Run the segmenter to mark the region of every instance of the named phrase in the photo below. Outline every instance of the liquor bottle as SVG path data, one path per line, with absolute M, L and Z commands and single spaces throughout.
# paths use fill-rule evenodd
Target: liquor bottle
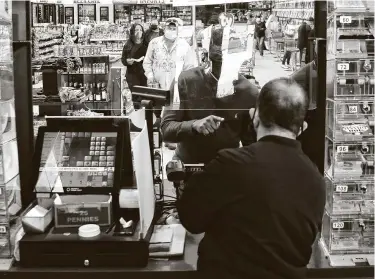
M 107 94 L 106 85 L 107 84 L 103 83 L 101 85 L 101 100 L 103 101 L 107 101 Z
M 162 158 L 160 152 L 157 150 L 155 150 L 154 155 L 154 167 L 155 175 L 159 175 L 161 170 L 161 162 Z
M 91 83 L 89 86 L 89 91 L 90 91 L 88 100 L 91 101 L 93 101 L 93 86 Z
M 97 101 L 101 101 L 100 87 L 100 83 L 97 83 L 97 88 L 95 96 L 95 100 Z

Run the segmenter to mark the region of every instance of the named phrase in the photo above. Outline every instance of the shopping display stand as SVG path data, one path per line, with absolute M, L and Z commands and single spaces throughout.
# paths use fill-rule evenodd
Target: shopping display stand
M 322 237 L 320 243 L 331 266 L 374 266 L 374 158 L 374 38 L 374 34 L 370 27 L 374 24 L 374 13 L 373 2 L 370 10 L 365 1 L 333 1 L 328 7 L 327 50 L 327 76 L 326 125 L 325 176 L 327 188 L 327 197 L 326 210 L 323 220 Z

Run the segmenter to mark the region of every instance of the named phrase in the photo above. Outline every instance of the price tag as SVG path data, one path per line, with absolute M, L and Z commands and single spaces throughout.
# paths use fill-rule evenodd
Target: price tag
M 348 107 L 349 111 L 349 113 L 354 114 L 358 113 L 358 107 L 355 105 L 350 106 Z
M 352 23 L 352 17 L 350 16 L 340 16 L 340 23 L 343 24 L 348 24 Z
M 347 153 L 349 150 L 348 146 L 337 146 L 337 152 L 340 153 Z
M 337 70 L 340 71 L 348 71 L 350 67 L 348 66 L 350 66 L 349 63 L 339 63 L 341 64 L 337 64 Z
M 334 222 L 333 225 L 333 229 L 343 229 L 344 227 L 344 222 Z
M 0 226 L 0 233 L 6 234 L 5 233 L 7 232 L 7 228 L 4 226 Z
M 344 193 L 348 192 L 348 186 L 344 185 L 337 185 L 336 188 L 336 192 Z

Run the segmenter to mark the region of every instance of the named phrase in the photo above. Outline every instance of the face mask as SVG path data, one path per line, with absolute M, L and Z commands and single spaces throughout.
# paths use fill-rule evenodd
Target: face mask
M 176 40 L 177 36 L 177 31 L 166 30 L 165 33 L 165 37 L 169 40 L 173 41 Z
M 151 27 L 152 30 L 157 30 L 158 29 L 158 25 L 154 24 L 152 24 Z
M 177 31 L 167 30 L 166 29 L 164 36 L 169 40 L 173 41 L 177 39 Z

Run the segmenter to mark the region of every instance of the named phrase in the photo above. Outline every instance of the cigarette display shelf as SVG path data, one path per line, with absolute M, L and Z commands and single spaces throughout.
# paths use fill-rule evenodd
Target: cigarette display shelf
M 123 47 L 129 38 L 128 24 L 97 24 L 93 29 L 92 33 L 90 37 L 90 44 L 99 44 L 105 46 L 105 52 L 115 52 L 121 54 Z
M 160 5 L 147 5 L 146 10 L 146 14 L 145 12 L 146 17 L 145 22 L 151 22 L 151 21 L 156 19 L 156 20 L 160 21 L 161 17 L 161 9 Z
M 374 16 L 366 1 L 350 1 L 338 0 L 328 2 L 327 58 L 326 142 L 325 153 L 325 177 L 327 188 L 326 210 L 324 218 L 320 243 L 331 265 L 338 266 L 374 265 L 374 159 L 375 155 L 374 134 L 374 42 L 373 30 Z
M 34 26 L 32 31 L 33 37 L 33 56 L 34 60 L 42 60 L 50 58 L 54 56 L 54 47 L 63 43 L 64 26 L 50 25 L 43 24 L 43 25 Z
M 1 43 L 0 68 L 0 269 L 9 269 L 13 261 L 14 241 L 16 230 L 18 227 L 18 215 L 21 209 L 19 173 L 18 164 L 18 152 L 15 117 L 14 88 L 13 72 L 12 23 L 12 13 L 11 9 L 5 9 L 5 5 L 11 8 L 11 1 L 0 1 L 0 45 Z
M 274 2 L 274 6 L 272 12 L 279 18 L 282 23 L 289 21 L 291 18 L 294 23 L 292 24 L 301 24 L 303 20 L 307 20 L 310 17 L 314 17 L 314 1 L 292 1 L 278 0 Z

